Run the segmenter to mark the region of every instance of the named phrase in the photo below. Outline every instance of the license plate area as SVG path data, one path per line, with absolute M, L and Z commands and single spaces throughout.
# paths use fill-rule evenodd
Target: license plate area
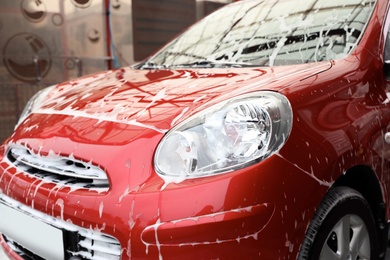
M 64 231 L 46 223 L 42 220 L 35 217 L 27 213 L 11 207 L 0 202 L 0 231 L 13 240 L 30 251 L 46 259 L 57 259 L 61 260 L 65 258 L 64 239 Z

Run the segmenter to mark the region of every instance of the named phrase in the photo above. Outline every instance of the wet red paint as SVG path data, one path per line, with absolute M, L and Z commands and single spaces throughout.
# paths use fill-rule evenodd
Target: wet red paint
M 389 144 L 385 143 L 383 135 L 390 129 L 390 109 L 386 96 L 389 86 L 383 74 L 383 54 L 384 43 L 382 30 L 387 2 L 382 0 L 377 6 L 373 17 L 358 47 L 347 58 L 335 61 L 271 68 L 190 69 L 172 70 L 138 70 L 127 68 L 111 71 L 91 79 L 89 83 L 70 82 L 59 84 L 41 110 L 29 116 L 0 148 L 0 189 L 5 195 L 54 217 L 61 218 L 81 227 L 98 229 L 118 239 L 123 249 L 122 258 L 178 258 L 190 255 L 194 258 L 227 258 L 238 255 L 243 258 L 257 256 L 263 259 L 296 258 L 307 227 L 317 207 L 327 190 L 349 169 L 363 165 L 375 172 L 383 194 L 383 200 L 388 206 L 389 178 Z M 287 96 L 293 109 L 293 128 L 289 139 L 280 151 L 264 161 L 230 173 L 167 184 L 156 173 L 153 166 L 153 158 L 156 146 L 171 127 L 206 107 L 238 95 L 261 90 L 277 91 Z M 71 156 L 85 162 L 90 162 L 106 171 L 110 182 L 110 190 L 102 192 L 85 189 L 74 190 L 51 183 L 44 183 L 15 169 L 4 156 L 10 144 L 23 145 L 43 157 L 53 152 L 64 157 Z M 7 253 L 14 259 L 20 258 L 2 241 Z M 64 201 L 63 210 L 55 203 L 60 199 Z M 387 206 L 386 217 L 390 213 Z

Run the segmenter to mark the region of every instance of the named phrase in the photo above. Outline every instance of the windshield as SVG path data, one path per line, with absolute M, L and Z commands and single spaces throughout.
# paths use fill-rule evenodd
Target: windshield
M 375 0 L 271 0 L 261 1 L 248 0 L 226 6 L 197 23 L 182 34 L 144 63 L 141 68 L 162 68 L 187 66 L 191 67 L 224 66 L 273 66 L 314 62 L 338 59 L 347 56 L 356 44 L 369 19 L 374 6 Z

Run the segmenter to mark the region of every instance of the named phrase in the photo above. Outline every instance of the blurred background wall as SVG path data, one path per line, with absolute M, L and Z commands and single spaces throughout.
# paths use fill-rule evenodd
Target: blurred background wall
M 0 143 L 4 141 L 12 132 L 20 114 L 29 98 L 39 90 L 51 85 L 74 78 L 100 71 L 130 65 L 142 60 L 154 52 L 169 40 L 194 22 L 225 4 L 234 0 L 56 0 L 2 0 L 0 4 Z

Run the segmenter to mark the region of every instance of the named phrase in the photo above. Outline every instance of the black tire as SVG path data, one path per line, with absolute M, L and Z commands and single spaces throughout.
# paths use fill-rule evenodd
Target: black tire
M 299 253 L 298 259 L 328 260 L 337 259 L 347 260 L 362 259 L 378 259 L 379 252 L 378 241 L 378 237 L 375 222 L 369 204 L 360 193 L 353 189 L 346 187 L 337 187 L 330 190 L 325 196 L 317 210 L 309 226 L 307 231 Z

